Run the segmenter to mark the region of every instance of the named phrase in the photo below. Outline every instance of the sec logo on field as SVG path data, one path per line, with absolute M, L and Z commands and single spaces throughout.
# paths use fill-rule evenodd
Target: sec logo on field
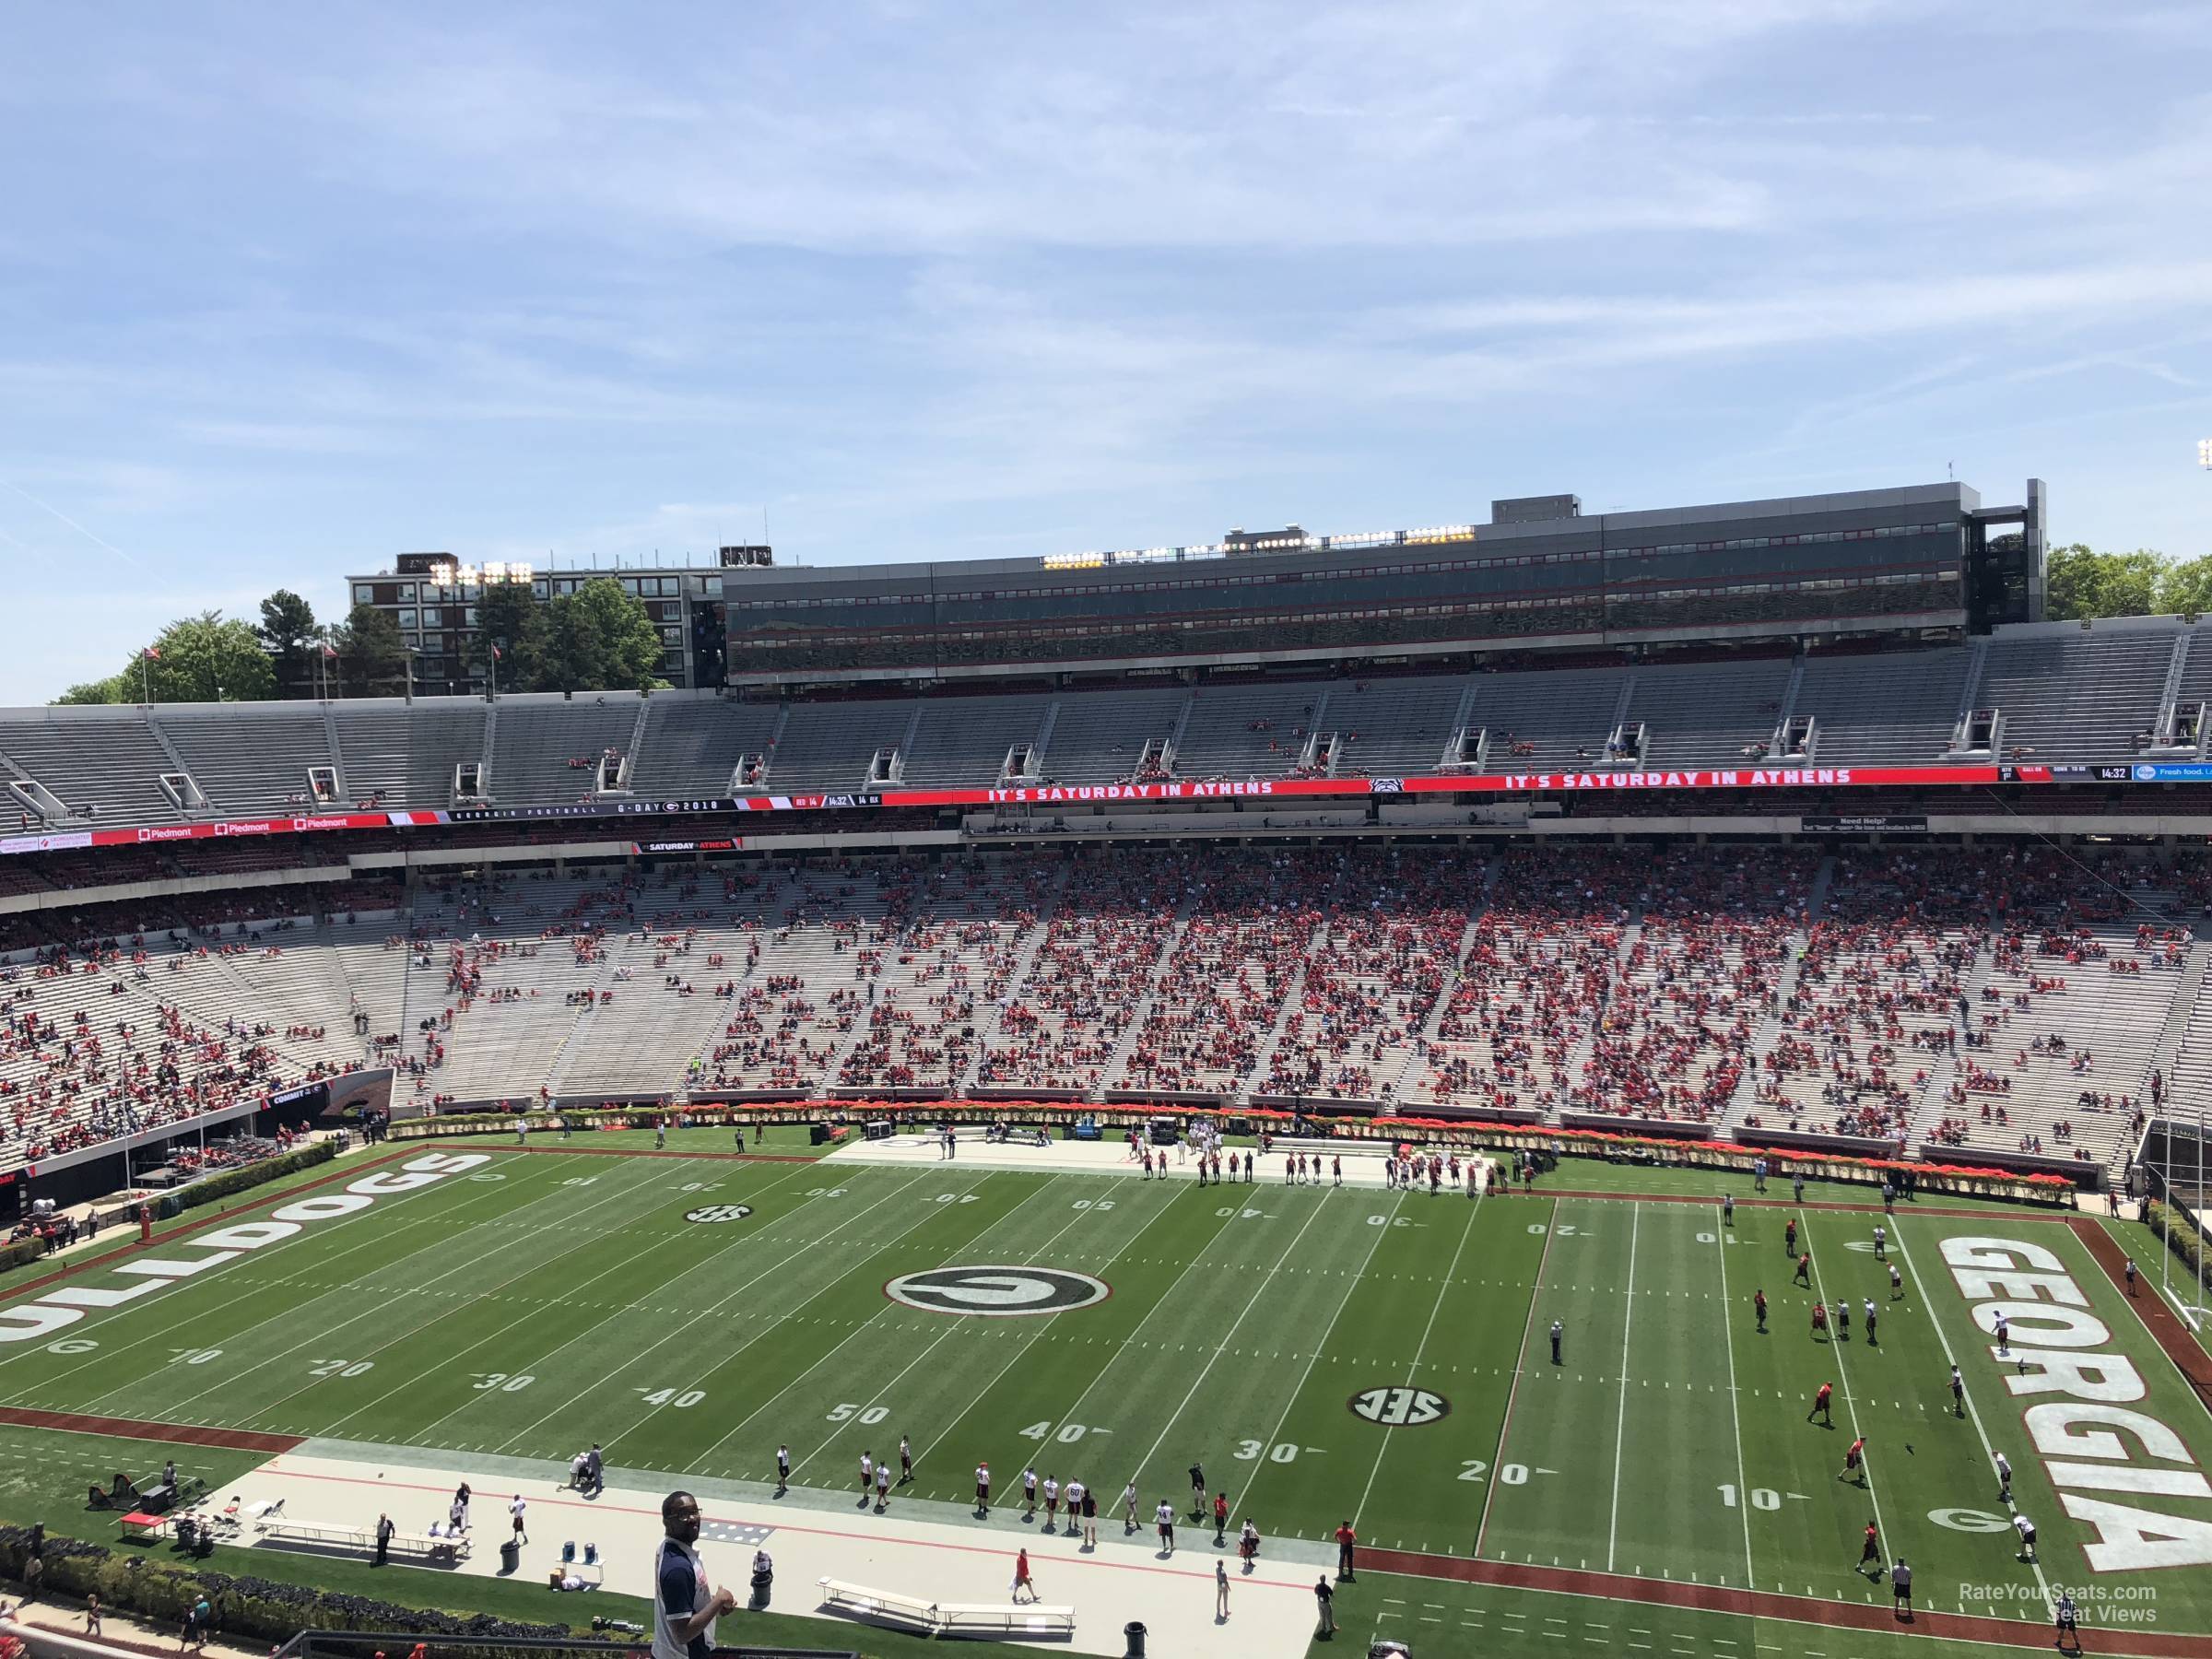
M 1450 1406 L 1447 1399 L 1430 1391 L 1405 1386 L 1382 1386 L 1366 1390 L 1350 1397 L 1347 1406 L 1356 1416 L 1384 1427 L 1416 1427 L 1437 1421 L 1449 1413 Z
M 942 1267 L 903 1275 L 888 1282 L 883 1288 L 888 1298 L 907 1306 L 933 1312 L 1003 1317 L 1056 1313 L 1095 1305 L 1112 1294 L 1106 1282 L 1088 1275 L 1049 1267 L 985 1265 Z
M 685 1220 L 700 1225 L 742 1220 L 752 1213 L 750 1206 L 742 1205 L 700 1206 L 686 1213 Z

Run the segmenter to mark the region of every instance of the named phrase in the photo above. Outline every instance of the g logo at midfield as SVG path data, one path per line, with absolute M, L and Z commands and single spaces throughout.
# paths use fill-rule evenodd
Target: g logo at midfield
M 688 1222 L 698 1224 L 722 1223 L 743 1219 L 752 1213 L 750 1206 L 742 1205 L 700 1206 L 686 1213 L 685 1219 Z
M 1111 1296 L 1111 1287 L 1100 1278 L 1072 1271 L 1031 1265 L 966 1265 L 935 1268 L 900 1276 L 884 1285 L 886 1297 L 907 1306 L 933 1312 L 1003 1317 L 1056 1313 L 1094 1305 Z

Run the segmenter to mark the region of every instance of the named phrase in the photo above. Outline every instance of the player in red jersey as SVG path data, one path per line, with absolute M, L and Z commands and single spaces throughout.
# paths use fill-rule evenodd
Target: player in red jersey
M 1821 1418 L 1832 1428 L 1831 1400 L 1833 1389 L 1833 1383 L 1824 1382 L 1817 1392 L 1812 1407 L 1807 1416 L 1808 1422 L 1817 1417 Z
M 1855 1474 L 1859 1477 L 1857 1484 L 1863 1486 L 1866 1483 L 1863 1467 L 1865 1441 L 1863 1435 L 1855 1439 L 1847 1451 L 1844 1466 L 1837 1478 L 1848 1480 Z

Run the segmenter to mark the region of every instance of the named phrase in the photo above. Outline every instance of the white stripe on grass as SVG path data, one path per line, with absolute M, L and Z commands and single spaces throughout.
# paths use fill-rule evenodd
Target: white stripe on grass
M 1153 1443 L 1132 1468 L 1132 1477 L 1140 1475 L 1188 1406 L 1249 1314 L 1328 1203 L 1335 1189 L 1326 1190 L 1275 1263 L 1271 1265 L 1188 1390 Z
M 461 1359 L 520 1324 L 545 1313 L 547 1305 L 535 1306 L 459 1349 L 441 1354 L 429 1366 L 425 1366 L 318 1431 L 323 1438 L 335 1437 L 337 1428 L 428 1377 L 433 1370 L 452 1370 Z M 580 1293 L 607 1276 L 635 1265 L 636 1257 L 624 1253 L 614 1253 L 615 1258 L 606 1268 L 563 1290 L 564 1299 L 574 1300 Z M 757 1201 L 788 1182 L 816 1173 L 811 1168 L 801 1166 L 750 1195 Z M 711 1262 L 745 1241 L 739 1236 L 707 1258 Z M 801 1215 L 820 1199 L 812 1199 L 789 1214 L 783 1220 Z M 419 1430 L 418 1438 L 446 1419 L 441 1418 Z M 545 1264 L 533 1264 L 532 1271 L 537 1271 Z
M 1540 1254 L 1538 1269 L 1530 1291 L 1529 1310 L 1497 1441 L 1473 1553 L 1479 1559 L 1487 1534 L 1487 1525 L 1499 1486 L 1498 1470 L 1501 1465 L 1521 1376 L 1526 1365 L 1528 1344 L 1533 1334 L 1548 1260 L 1549 1246 L 1557 1232 L 1559 1204 L 1553 1199 L 1549 1223 L 1544 1225 L 1545 1244 Z
M 1731 1401 L 1733 1442 L 1736 1460 L 1738 1504 L 1743 1528 L 1747 1588 L 1756 1588 L 1752 1559 L 1752 1547 L 1748 1519 L 1750 1504 L 1741 1442 L 1740 1406 L 1733 1352 L 1733 1313 L 1728 1294 L 1725 1253 L 1730 1238 L 1725 1229 L 1716 1233 L 1716 1250 L 1719 1256 L 1724 1329 L 1724 1344 L 1728 1359 L 1728 1383 Z
M 970 1413 L 981 1406 L 1007 1372 L 1026 1356 L 1033 1344 L 1042 1336 L 1051 1321 L 1041 1320 L 1033 1322 L 1039 1328 L 1015 1347 L 1015 1350 L 987 1383 L 974 1394 L 973 1402 L 939 1436 L 925 1441 L 914 1456 L 914 1465 L 919 1468 L 929 1453 L 955 1436 Z M 1124 1246 L 1104 1263 L 1098 1277 L 1103 1277 L 1134 1249 L 1154 1224 L 1171 1213 L 1173 1207 L 1171 1202 L 1162 1204 Z
M 863 1411 L 884 1403 L 885 1395 L 961 1327 L 959 1318 L 945 1319 L 943 1330 L 887 1382 L 873 1390 L 865 1400 L 860 1403 Z M 1033 1264 L 1068 1230 L 1097 1213 L 1093 1208 L 1076 1209 L 1071 1217 L 1024 1258 L 1022 1265 Z M 792 1474 L 794 1478 L 838 1438 L 842 1429 L 841 1422 L 811 1451 L 793 1464 Z M 1030 1203 L 1044 1196 L 1065 1177 L 1053 1176 L 999 1220 L 1009 1220 Z M 827 1354 L 806 1372 L 794 1378 L 781 1393 L 789 1393 L 829 1359 Z M 848 1343 L 891 1310 L 887 1307 L 844 1340 Z
M 308 1347 L 323 1344 L 362 1320 L 382 1317 L 388 1312 L 388 1305 L 379 1301 L 330 1325 L 312 1331 L 303 1339 L 265 1359 L 252 1359 L 245 1372 L 214 1381 L 198 1391 L 170 1403 L 166 1409 L 180 1407 L 223 1388 L 235 1385 L 244 1374 L 265 1374 L 276 1363 Z M 482 1257 L 465 1259 L 421 1282 L 406 1287 L 405 1294 L 429 1294 L 430 1288 L 459 1274 L 482 1266 Z M 524 1243 L 545 1232 L 569 1225 L 580 1209 L 565 1210 L 559 1218 L 526 1229 L 519 1238 L 500 1244 L 500 1249 Z M 543 1268 L 543 1258 L 526 1254 L 522 1269 L 479 1295 L 495 1295 L 510 1284 Z M 641 1179 L 594 1201 L 587 1208 L 629 1195 L 648 1184 Z
M 1948 1363 L 1956 1368 L 1958 1362 L 1939 1316 L 1903 1239 L 1902 1218 L 1892 1215 L 1888 1218 L 1893 1238 L 1930 1322 L 1936 1330 Z M 1973 1401 L 1973 1390 L 1964 1390 L 1965 1407 L 1983 1449 L 1986 1466 L 1994 1479 L 1994 1449 Z M 2031 1564 L 2047 1608 L 2055 1616 L 2056 1601 L 2041 1563 L 2040 1553 Z
M 1641 1206 L 1631 1204 L 1631 1240 L 1625 1308 L 1619 1400 L 1617 1415 L 1617 1435 L 1606 1567 L 1608 1573 L 1615 1570 L 1622 1454 L 1625 1439 L 1625 1414 L 1628 1386 L 1629 1349 L 1631 1330 L 1635 1288 L 1635 1259 Z
M 1458 1265 L 1473 1229 L 1475 1214 L 1481 1205 L 1478 1198 L 1470 1210 L 1467 1222 L 1432 1307 L 1409 1371 L 1407 1385 L 1410 1389 L 1418 1383 L 1420 1367 L 1439 1313 L 1455 1277 Z M 1357 1531 L 1392 1438 L 1386 1433 L 1380 1440 L 1377 1452 L 1359 1499 L 1352 1512 L 1351 1523 Z
M 624 1360 L 622 1370 L 682 1336 L 700 1321 L 714 1316 L 748 1289 L 798 1256 L 815 1249 L 840 1231 L 907 1192 L 929 1175 L 924 1171 L 816 1241 L 808 1241 L 759 1273 L 735 1286 L 727 1295 L 693 1315 L 682 1324 Z M 837 1275 L 812 1295 L 771 1321 L 708 1371 L 717 1370 L 794 1317 L 812 1301 L 845 1281 L 854 1268 Z M 499 1442 L 499 1451 L 520 1444 L 539 1427 L 584 1398 L 610 1379 L 603 1375 L 515 1434 Z M 863 1257 L 863 1265 L 888 1250 L 928 1219 L 932 1211 L 925 1211 Z M 606 1452 L 655 1418 L 665 1406 L 651 1406 L 642 1417 L 603 1442 Z M 552 1354 L 593 1335 L 610 1321 L 601 1321 L 576 1334 Z M 669 1393 L 672 1400 L 699 1386 L 699 1380 Z
M 89 1369 L 112 1371 L 120 1356 L 190 1326 L 196 1335 L 209 1327 L 216 1316 L 242 1301 L 264 1298 L 283 1286 L 297 1283 L 322 1262 L 271 1278 L 250 1283 L 239 1294 L 207 1308 L 185 1306 L 175 1320 L 140 1332 L 127 1342 L 55 1372 L 6 1398 L 10 1406 Z M 189 1293 L 198 1287 L 235 1276 L 240 1269 L 269 1260 L 265 1251 L 241 1252 L 236 1260 L 196 1272 L 185 1285 L 185 1290 L 169 1300 L 169 1305 L 189 1302 Z M 441 1193 L 452 1194 L 454 1203 L 405 1218 L 418 1223 L 441 1219 L 452 1210 L 462 1208 L 477 1198 L 453 1182 L 442 1188 L 429 1187 L 392 1196 L 395 1203 Z M 391 1218 L 393 1209 L 381 1205 L 320 1222 L 300 1241 L 320 1243 L 340 1230 L 377 1217 Z M 447 1238 L 376 1264 L 378 1269 L 405 1265 L 420 1256 L 444 1254 L 453 1241 Z M 304 1304 L 291 1302 L 230 1335 L 232 1342 L 271 1322 L 288 1317 Z M 135 1302 L 87 1324 L 86 1329 L 100 1328 L 146 1306 Z M 43 1347 L 0 1357 L 0 1367 L 45 1352 Z M 300 1188 L 267 1199 L 268 1206 L 282 1207 L 301 1195 Z M 521 1214 L 551 1195 L 549 1191 L 515 1206 L 511 1214 Z M 178 1247 L 191 1241 L 171 1235 L 166 1242 Z M 366 1164 L 359 1167 L 365 1173 L 377 1167 Z
M 1841 1344 L 1835 1342 L 1831 1335 L 1831 1355 L 1836 1363 L 1838 1379 L 1845 1396 L 1847 1415 L 1854 1439 L 1864 1439 L 1856 1418 L 1854 1397 L 1850 1385 Z M 1862 1457 L 1860 1468 L 1874 1512 L 1874 1519 L 1879 1538 L 1886 1544 L 1893 1541 L 1881 1512 L 1877 1486 L 1871 1471 L 1871 1457 Z M 1818 1265 L 1819 1254 L 1812 1249 L 1809 1220 L 1801 1229 L 1804 1252 L 1813 1258 L 1812 1277 L 1817 1298 L 1824 1305 L 1833 1308 L 1826 1294 Z

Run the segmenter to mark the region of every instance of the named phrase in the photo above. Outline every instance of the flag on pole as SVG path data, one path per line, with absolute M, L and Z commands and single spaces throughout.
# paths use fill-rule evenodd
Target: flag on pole
M 159 660 L 161 653 L 159 648 L 153 646 L 149 646 L 144 649 L 143 655 L 146 660 Z

